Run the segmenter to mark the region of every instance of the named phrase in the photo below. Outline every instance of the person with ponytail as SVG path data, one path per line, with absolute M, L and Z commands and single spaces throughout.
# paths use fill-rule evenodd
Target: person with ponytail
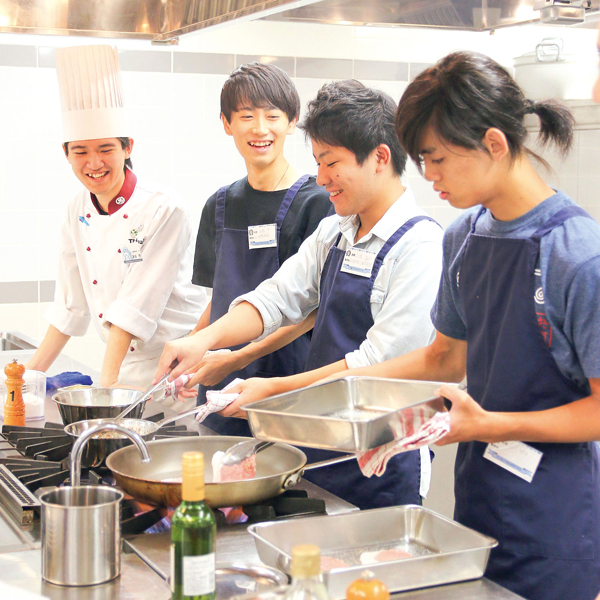
M 442 384 L 439 393 L 451 401 L 451 430 L 439 443 L 459 443 L 455 468 L 455 519 L 499 541 L 492 551 L 485 576 L 529 600 L 593 600 L 600 589 L 600 477 L 598 441 L 600 432 L 600 226 L 567 195 L 548 186 L 535 170 L 531 160 L 542 160 L 526 147 L 525 115 L 537 115 L 540 123 L 539 140 L 542 146 L 552 143 L 564 154 L 571 148 L 574 121 L 568 110 L 556 101 L 529 101 L 505 69 L 483 54 L 456 51 L 419 75 L 405 90 L 396 113 L 396 129 L 402 146 L 444 201 L 466 211 L 446 230 L 444 238 L 444 266 L 438 295 L 431 313 L 437 336 L 431 345 L 375 366 L 340 373 L 454 382 L 467 378 L 468 391 Z

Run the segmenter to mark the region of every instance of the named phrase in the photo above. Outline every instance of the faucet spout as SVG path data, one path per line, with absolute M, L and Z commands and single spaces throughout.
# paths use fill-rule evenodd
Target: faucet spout
M 142 437 L 137 433 L 120 425 L 113 423 L 104 423 L 91 428 L 79 435 L 73 447 L 70 457 L 70 468 L 71 486 L 80 486 L 81 465 L 83 450 L 88 440 L 102 431 L 109 430 L 116 431 L 128 437 L 137 447 L 142 457 L 142 462 L 146 463 L 151 460 L 147 447 Z

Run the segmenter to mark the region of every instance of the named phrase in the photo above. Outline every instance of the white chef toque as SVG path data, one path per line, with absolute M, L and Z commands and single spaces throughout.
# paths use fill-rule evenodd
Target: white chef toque
M 57 49 L 56 54 L 56 66 L 61 99 L 63 130 L 63 142 L 120 137 L 128 137 L 131 133 L 128 128 L 126 110 L 123 104 L 123 88 L 117 48 L 106 45 L 93 45 Z

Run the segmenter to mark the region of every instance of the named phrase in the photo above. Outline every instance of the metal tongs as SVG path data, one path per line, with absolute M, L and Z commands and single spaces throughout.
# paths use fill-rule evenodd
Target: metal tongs
M 226 451 L 221 461 L 220 460 L 222 466 L 233 466 L 273 445 L 275 442 L 264 441 L 253 439 L 235 444 Z
M 113 419 L 114 423 L 121 419 L 137 406 L 148 399 L 157 391 L 165 387 L 167 381 L 171 371 L 177 366 L 179 361 L 176 358 L 170 366 L 169 374 L 167 373 L 154 385 L 148 388 L 139 398 L 129 405 Z

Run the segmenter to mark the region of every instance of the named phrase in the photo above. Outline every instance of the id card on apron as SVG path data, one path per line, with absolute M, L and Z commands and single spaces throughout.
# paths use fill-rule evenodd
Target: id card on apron
M 517 476 L 531 483 L 543 454 L 542 452 L 524 443 L 517 441 L 489 443 L 484 453 L 484 457 Z
M 252 226 L 248 226 L 248 235 L 249 249 L 267 248 L 272 247 L 277 247 L 277 225 L 273 223 L 269 224 Z
M 371 275 L 374 262 L 377 256 L 377 253 L 357 248 L 350 248 L 346 250 L 343 262 L 340 271 L 343 272 L 369 278 Z

